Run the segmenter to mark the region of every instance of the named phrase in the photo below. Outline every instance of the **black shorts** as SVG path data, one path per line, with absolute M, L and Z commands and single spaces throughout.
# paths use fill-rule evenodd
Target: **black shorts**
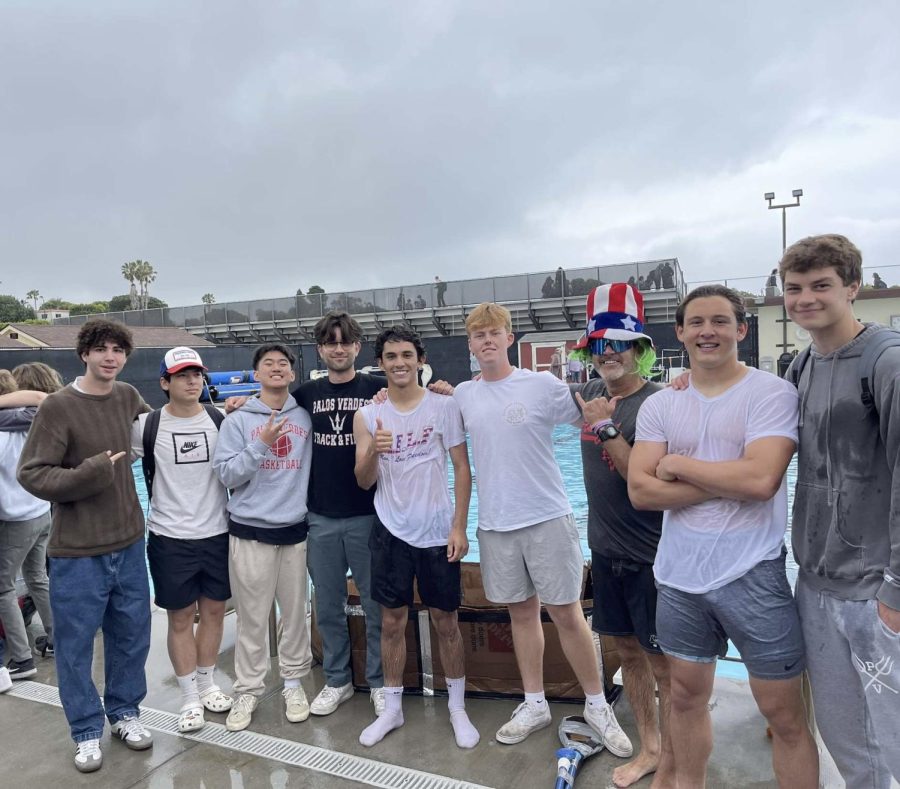
M 627 560 L 606 558 L 592 550 L 592 573 L 594 593 L 594 604 L 592 620 L 592 629 L 599 634 L 613 636 L 635 636 L 645 651 L 655 654 L 663 654 L 657 642 L 656 627 L 657 590 L 652 566 Z
M 461 587 L 460 562 L 448 562 L 446 545 L 428 548 L 417 548 L 395 537 L 376 517 L 369 540 L 371 555 L 371 596 L 378 603 L 388 608 L 396 608 L 413 605 L 413 580 L 417 580 L 420 599 L 426 606 L 450 612 L 458 610 L 461 602 Z
M 231 595 L 228 567 L 229 534 L 225 533 L 206 538 L 192 540 L 178 539 L 160 535 L 150 532 L 147 545 L 148 563 L 154 587 L 156 605 L 167 610 L 180 610 L 193 604 L 201 597 L 218 601 L 226 601 Z

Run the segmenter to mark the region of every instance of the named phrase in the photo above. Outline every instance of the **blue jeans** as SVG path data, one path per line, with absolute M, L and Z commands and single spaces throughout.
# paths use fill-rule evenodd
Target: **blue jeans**
M 359 591 L 366 621 L 367 659 L 366 664 L 366 681 L 370 688 L 383 686 L 381 658 L 381 607 L 371 597 L 370 583 L 371 571 L 371 555 L 368 543 L 375 517 L 371 515 L 348 518 L 330 518 L 309 512 L 308 516 L 309 530 L 307 541 L 307 566 L 315 588 L 316 621 L 323 645 L 323 667 L 328 686 L 340 687 L 351 682 L 351 646 L 345 609 L 347 598 L 347 571 L 349 566 Z
M 73 739 L 78 742 L 102 737 L 105 713 L 111 724 L 126 716 L 138 716 L 140 703 L 146 695 L 145 664 L 150 644 L 150 597 L 143 538 L 119 551 L 92 557 L 50 559 L 50 598 L 54 622 L 55 655 L 60 697 Z M 102 627 L 104 649 L 105 691 L 102 705 L 92 678 L 92 661 L 96 631 Z

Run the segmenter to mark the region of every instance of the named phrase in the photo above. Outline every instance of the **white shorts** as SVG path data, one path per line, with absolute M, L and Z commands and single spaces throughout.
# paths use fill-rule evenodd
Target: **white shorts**
M 477 534 L 481 559 L 482 578 L 486 596 L 492 602 L 499 604 L 523 602 L 536 593 L 543 604 L 564 605 L 580 600 L 585 562 L 572 513 L 516 530 L 501 532 L 478 529 Z

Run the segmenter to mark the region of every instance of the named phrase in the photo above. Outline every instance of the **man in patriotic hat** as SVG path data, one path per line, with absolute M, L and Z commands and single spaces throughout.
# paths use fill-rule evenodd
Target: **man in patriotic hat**
M 652 340 L 643 330 L 643 298 L 637 288 L 623 282 L 596 286 L 587 296 L 585 335 L 575 347 L 588 354 L 599 376 L 574 390 L 584 417 L 581 436 L 584 482 L 588 500 L 588 541 L 591 549 L 594 592 L 593 631 L 613 638 L 622 662 L 623 681 L 640 735 L 640 750 L 635 758 L 612 773 L 616 787 L 627 787 L 656 771 L 656 785 L 670 785 L 674 775 L 671 747 L 668 737 L 669 683 L 667 662 L 656 641 L 656 590 L 652 568 L 661 531 L 662 512 L 635 510 L 628 496 L 626 476 L 634 438 L 638 409 L 649 396 L 663 387 L 647 380 L 656 358 Z M 653 691 L 659 686 L 659 720 Z

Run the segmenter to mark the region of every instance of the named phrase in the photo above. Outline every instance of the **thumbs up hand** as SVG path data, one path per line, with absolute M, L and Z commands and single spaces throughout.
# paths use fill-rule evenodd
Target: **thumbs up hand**
M 380 418 L 376 418 L 376 429 L 374 434 L 375 448 L 378 453 L 390 453 L 393 449 L 393 433 L 389 430 L 384 429 L 383 424 Z

